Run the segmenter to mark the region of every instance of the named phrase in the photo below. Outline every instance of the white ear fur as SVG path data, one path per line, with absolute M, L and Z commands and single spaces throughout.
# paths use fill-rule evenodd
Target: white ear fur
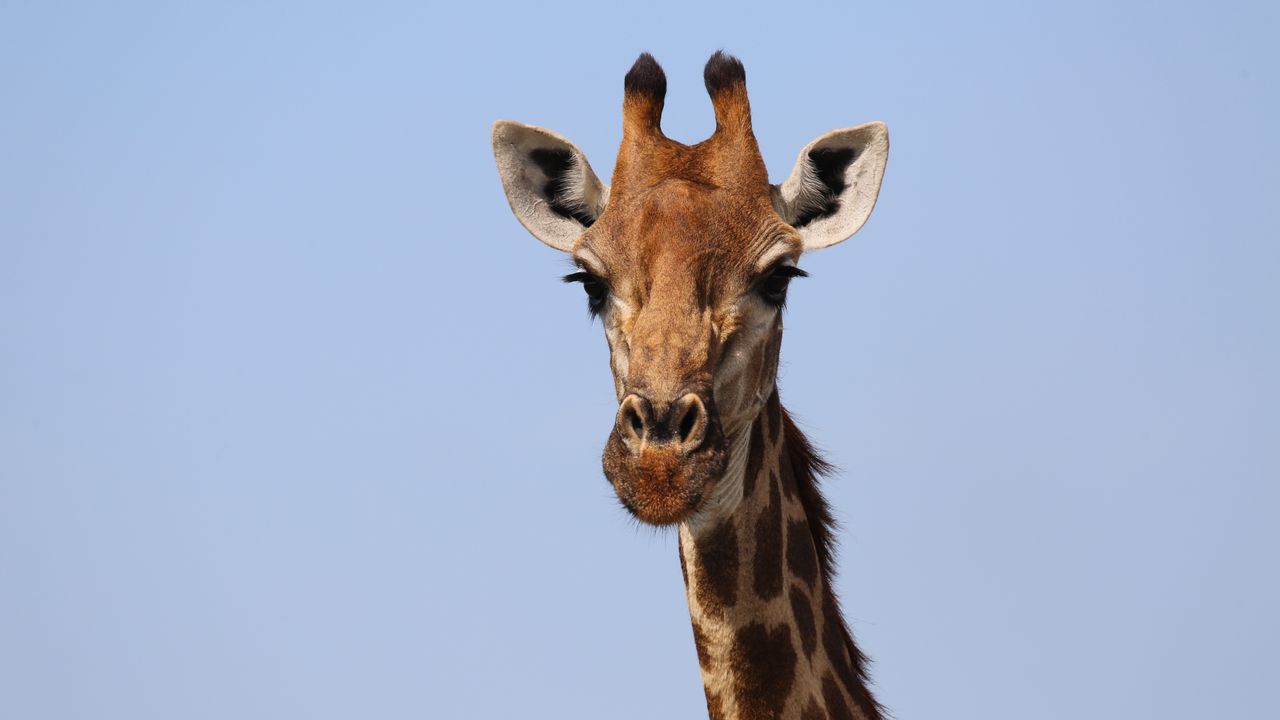
M 583 153 L 572 143 L 558 134 L 542 128 L 509 121 L 498 121 L 493 126 L 492 139 L 495 158 L 505 193 L 514 214 L 527 230 L 544 243 L 561 251 L 570 252 L 577 238 L 602 212 L 608 197 L 608 188 L 596 176 Z
M 783 184 L 772 186 L 772 199 L 776 212 L 800 233 L 806 251 L 819 249 L 841 242 L 856 233 L 869 217 L 875 205 L 887 160 L 889 144 L 887 127 L 880 121 L 838 130 L 824 134 L 803 149 L 789 178 Z

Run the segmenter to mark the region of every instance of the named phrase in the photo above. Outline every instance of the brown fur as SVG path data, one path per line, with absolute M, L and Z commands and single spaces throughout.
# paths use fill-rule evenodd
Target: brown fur
M 733 607 L 737 601 L 739 554 L 737 531 L 732 523 L 725 521 L 697 543 L 696 551 L 699 559 L 694 571 L 698 573 L 699 604 L 710 614 L 721 614 L 727 608 Z
M 783 573 L 782 513 L 780 490 L 776 483 L 769 483 L 770 503 L 762 509 L 756 521 L 755 555 L 753 566 L 753 585 L 756 595 L 763 600 L 769 600 L 779 595 L 782 591 L 784 578 Z
M 732 656 L 736 676 L 735 695 L 739 717 L 745 720 L 766 720 L 779 717 L 795 679 L 796 654 L 793 647 L 790 627 L 783 625 L 768 629 L 762 624 L 756 623 L 739 630 Z
M 822 684 L 823 690 L 823 696 L 826 706 L 829 720 L 855 720 L 834 677 L 829 673 L 824 676 Z
M 815 554 L 815 545 L 806 519 L 794 519 L 789 521 L 787 531 L 787 562 L 789 567 L 798 578 L 806 583 L 809 588 L 813 588 L 818 575 L 818 560 Z
M 781 405 L 777 390 L 771 394 L 766 407 L 766 414 L 768 418 L 771 439 L 777 443 L 781 438 L 782 429 L 781 414 Z
M 809 596 L 797 585 L 792 585 L 789 596 L 793 617 L 795 621 L 806 657 L 812 658 L 817 646 L 817 632 L 814 614 Z
M 760 255 L 784 243 L 794 260 L 802 246 L 797 234 L 774 211 L 765 167 L 752 133 L 744 74 L 738 61 L 719 54 L 708 63 L 706 77 L 717 116 L 717 130 L 709 139 L 691 146 L 671 140 L 661 133 L 660 119 L 666 80 L 653 58 L 643 54 L 626 78 L 623 108 L 623 136 L 606 209 L 574 246 L 584 268 L 606 279 L 611 294 L 634 311 L 617 323 L 625 348 L 610 340 L 614 353 L 626 353 L 628 370 L 617 378 L 620 394 L 638 394 L 659 409 L 685 393 L 695 393 L 707 404 L 741 405 L 741 398 L 724 398 L 716 392 L 717 372 L 726 353 L 735 352 L 739 342 L 742 300 L 761 279 Z M 696 510 L 706 497 L 710 482 L 724 473 L 725 438 L 718 414 L 712 411 L 707 438 L 699 451 L 678 460 L 658 447 L 630 448 L 616 429 L 606 446 L 603 466 L 624 505 L 641 519 L 654 524 L 676 523 Z M 753 348 L 742 374 L 753 384 L 771 380 L 776 367 L 776 344 Z
M 715 694 L 707 694 L 706 698 L 708 710 L 708 720 L 725 720 L 725 716 L 723 708 L 723 703 L 719 696 Z
M 700 668 L 704 670 L 709 670 L 711 666 L 710 655 L 707 648 L 709 641 L 699 626 L 695 622 L 692 626 L 695 643 L 695 648 L 699 663 Z
M 710 483 L 723 474 L 725 461 L 720 442 L 711 444 L 693 459 L 683 457 L 671 448 L 657 448 L 634 458 L 620 449 L 621 441 L 615 431 L 607 445 L 603 460 L 605 474 L 610 479 L 623 506 L 637 516 L 652 524 L 661 525 L 677 522 L 688 514 L 688 509 L 699 506 Z

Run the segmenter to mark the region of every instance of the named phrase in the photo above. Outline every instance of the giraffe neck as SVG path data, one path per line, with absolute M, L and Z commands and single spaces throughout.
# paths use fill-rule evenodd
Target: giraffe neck
M 764 409 L 734 445 L 746 454 L 745 462 L 732 463 L 722 484 L 740 493 L 737 504 L 718 499 L 711 512 L 679 527 L 681 564 L 710 718 L 829 720 L 879 720 L 882 714 L 866 687 L 863 659 L 845 625 L 830 585 L 827 534 L 830 518 L 814 483 L 814 471 L 823 467 L 779 403 L 776 389 Z

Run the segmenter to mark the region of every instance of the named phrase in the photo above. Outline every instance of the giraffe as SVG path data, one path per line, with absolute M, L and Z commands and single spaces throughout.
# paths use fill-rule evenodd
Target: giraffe
M 781 405 L 776 384 L 784 305 L 790 280 L 807 275 L 797 265 L 801 254 L 842 242 L 861 227 L 874 207 L 887 158 L 888 130 L 879 121 L 826 133 L 803 148 L 788 179 L 771 186 L 752 129 L 743 64 L 718 51 L 705 66 L 704 78 L 717 121 L 712 137 L 688 146 L 665 137 L 660 127 L 667 77 L 651 55 L 642 53 L 624 79 L 623 136 L 610 187 L 601 182 L 580 150 L 564 137 L 542 128 L 506 121 L 494 123 L 493 148 L 504 190 L 516 218 L 539 240 L 570 255 L 578 270 L 563 279 L 583 284 L 590 313 L 603 321 L 619 407 L 603 453 L 603 471 L 625 509 L 645 524 L 675 526 L 696 651 L 710 718 L 880 719 L 883 711 L 869 691 L 864 659 L 841 615 L 833 587 L 833 518 L 816 480 L 828 468 Z

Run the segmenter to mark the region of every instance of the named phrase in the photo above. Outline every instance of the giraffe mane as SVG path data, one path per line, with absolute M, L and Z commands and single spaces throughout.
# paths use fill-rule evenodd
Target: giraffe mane
M 827 597 L 825 601 L 838 609 L 839 602 L 834 590 L 836 550 L 835 533 L 839 525 L 820 489 L 819 477 L 832 475 L 837 468 L 825 459 L 802 432 L 784 407 L 781 411 L 786 459 L 792 471 L 800 501 L 805 512 L 816 551 Z M 856 682 L 849 684 L 850 692 L 861 691 L 861 696 L 853 699 L 871 719 L 884 717 L 885 709 L 869 692 L 868 659 L 856 645 L 841 612 L 830 615 L 838 619 L 840 636 L 849 653 Z

